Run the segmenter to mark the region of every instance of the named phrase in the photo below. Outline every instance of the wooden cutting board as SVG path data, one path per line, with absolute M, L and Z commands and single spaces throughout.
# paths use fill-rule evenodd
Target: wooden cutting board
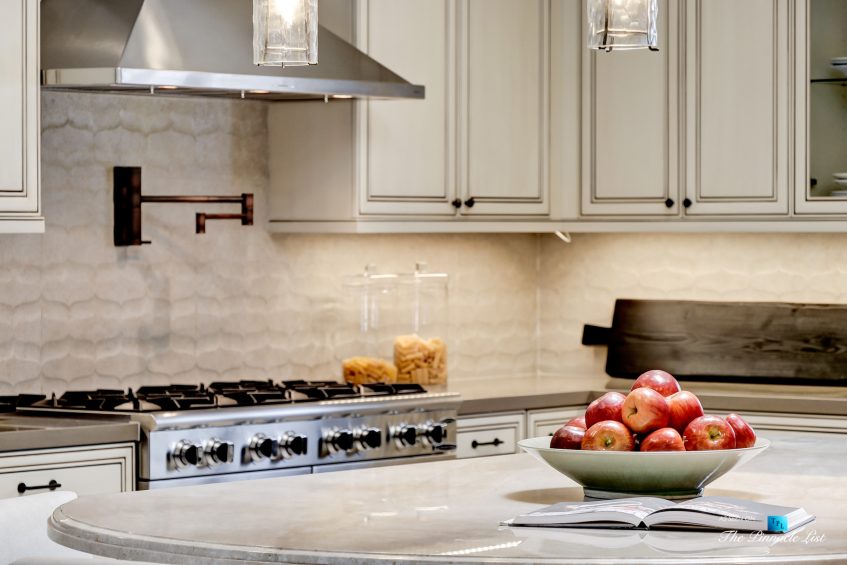
M 582 342 L 587 345 L 608 345 L 606 372 L 613 377 L 635 378 L 647 369 L 665 369 L 679 378 L 704 380 L 843 384 L 847 384 L 847 305 L 797 304 L 786 303 L 637 300 L 616 300 L 612 328 L 586 326 Z

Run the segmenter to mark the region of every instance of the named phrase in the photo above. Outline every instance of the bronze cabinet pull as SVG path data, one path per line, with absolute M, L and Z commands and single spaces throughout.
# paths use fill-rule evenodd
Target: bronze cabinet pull
M 22 482 L 18 484 L 17 488 L 18 494 L 23 494 L 28 491 L 37 490 L 46 490 L 53 491 L 63 486 L 55 480 L 50 480 L 47 485 L 29 486 Z

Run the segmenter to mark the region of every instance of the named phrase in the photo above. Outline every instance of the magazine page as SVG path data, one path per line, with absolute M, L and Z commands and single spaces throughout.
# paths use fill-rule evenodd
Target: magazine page
M 526 514 L 521 515 L 508 522 L 507 525 L 522 526 L 538 525 L 543 526 L 581 524 L 603 522 L 621 522 L 636 527 L 642 524 L 647 516 L 660 509 L 673 508 L 676 504 L 659 498 L 643 497 L 581 503 L 560 503 Z

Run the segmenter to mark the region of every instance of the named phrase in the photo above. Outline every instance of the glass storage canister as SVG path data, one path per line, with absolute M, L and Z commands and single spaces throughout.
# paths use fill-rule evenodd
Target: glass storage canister
M 336 352 L 341 358 L 342 374 L 345 381 L 355 384 L 363 384 L 380 382 L 391 383 L 397 382 L 397 370 L 391 358 L 393 341 L 399 327 L 398 306 L 398 274 L 379 274 L 375 265 L 368 265 L 362 274 L 346 277 L 344 281 L 345 299 L 342 303 L 341 322 L 336 334 Z
M 400 331 L 394 339 L 393 350 L 398 382 L 408 382 L 431 386 L 443 386 L 447 384 L 448 364 L 447 348 L 449 327 L 448 291 L 448 274 L 428 272 L 426 263 L 418 262 L 414 273 L 399 275 L 397 301 L 400 314 Z

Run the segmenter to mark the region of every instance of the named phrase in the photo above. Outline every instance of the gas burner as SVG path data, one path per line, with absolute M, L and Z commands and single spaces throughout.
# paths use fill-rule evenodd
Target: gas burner
M 0 412 L 14 412 L 19 407 L 27 407 L 32 405 L 36 402 L 47 399 L 45 395 L 35 394 L 21 394 L 19 395 L 8 395 L 0 396 Z
M 358 386 L 363 396 L 384 396 L 410 394 L 426 393 L 424 387 L 418 384 L 406 383 L 397 383 L 393 384 L 381 383 L 370 383 L 368 384 L 362 384 Z
M 357 398 L 361 396 L 359 390 L 352 385 L 342 384 L 332 381 L 305 382 L 303 381 L 287 381 L 282 384 L 289 390 L 292 400 L 317 400 Z
M 272 380 L 263 381 L 253 380 L 242 380 L 240 381 L 220 381 L 211 383 L 208 388 L 212 392 L 222 397 L 221 405 L 247 405 L 270 404 L 282 404 L 292 402 L 285 389 L 278 385 L 274 384 Z

